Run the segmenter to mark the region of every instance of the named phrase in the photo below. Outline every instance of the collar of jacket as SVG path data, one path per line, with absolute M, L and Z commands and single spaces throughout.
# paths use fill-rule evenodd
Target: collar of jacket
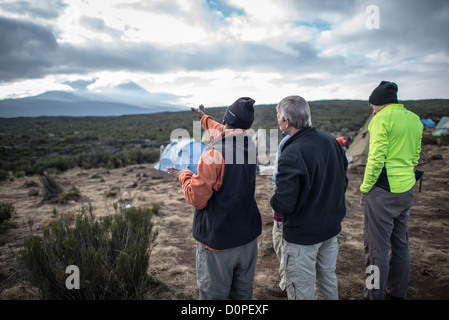
M 286 141 L 282 147 L 281 153 L 284 149 L 285 149 L 287 145 L 288 145 L 293 141 L 297 139 L 299 137 L 305 134 L 311 130 L 313 130 L 316 128 L 314 127 L 306 127 L 301 129 L 294 134 Z
M 395 108 L 404 108 L 404 105 L 402 104 L 391 104 L 387 106 L 382 109 L 376 113 L 376 115 L 384 111 L 385 110 Z
M 222 133 L 221 132 L 221 137 L 223 138 L 232 135 L 236 135 L 244 133 L 248 132 L 247 131 L 247 130 L 239 128 L 235 128 L 233 129 L 224 129 Z

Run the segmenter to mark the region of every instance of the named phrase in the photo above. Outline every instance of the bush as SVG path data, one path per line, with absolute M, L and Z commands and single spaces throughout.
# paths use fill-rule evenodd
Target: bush
M 446 136 L 441 136 L 438 142 L 439 145 L 445 146 L 449 145 L 449 135 L 444 135 Z
M 77 164 L 71 159 L 58 156 L 49 156 L 45 158 L 43 158 L 43 159 L 39 165 L 44 170 L 51 168 L 53 168 L 61 172 L 63 172 L 73 168 Z
M 98 168 L 105 165 L 108 161 L 109 153 L 105 152 L 102 150 L 96 150 L 88 153 L 84 153 L 79 157 L 78 158 L 78 165 L 83 168 L 86 169 Z
M 58 198 L 57 202 L 61 204 L 67 203 L 69 201 L 78 201 L 80 198 L 81 197 L 80 190 L 78 189 L 74 186 L 72 186 L 70 190 L 66 192 L 65 192 Z
M 152 203 L 152 206 L 151 211 L 155 214 L 157 215 L 160 209 L 160 203 Z
M 53 177 L 44 172 L 44 174 L 43 175 L 39 177 L 41 183 L 43 187 L 43 201 L 54 200 L 54 199 L 59 197 L 64 191 L 61 186 L 57 183 Z
M 5 169 L 0 169 L 0 181 L 6 180 L 9 174 L 8 171 L 4 170 Z
M 2 224 L 9 221 L 14 213 L 15 213 L 15 208 L 13 204 L 8 202 L 0 202 L 0 224 Z
M 157 235 L 153 230 L 151 210 L 135 208 L 126 209 L 115 206 L 116 211 L 114 215 L 97 218 L 93 216 L 91 206 L 88 212 L 83 208 L 79 214 L 75 217 L 69 214 L 59 216 L 48 228 L 44 229 L 44 235 L 42 240 L 35 236 L 27 237 L 24 241 L 24 246 L 19 255 L 20 274 L 23 279 L 37 289 L 42 299 L 137 299 L 148 298 L 156 286 L 148 274 L 149 260 L 152 248 Z M 66 268 L 71 265 L 78 266 L 80 276 L 79 289 L 67 289 L 66 284 L 67 275 Z
M 422 145 L 437 145 L 438 143 L 438 138 L 430 135 L 423 135 L 422 140 Z

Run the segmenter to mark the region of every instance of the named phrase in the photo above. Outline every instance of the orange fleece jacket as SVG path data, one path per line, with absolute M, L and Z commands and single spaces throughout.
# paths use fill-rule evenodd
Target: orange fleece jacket
M 201 155 L 198 166 L 198 174 L 194 174 L 189 170 L 185 170 L 179 175 L 178 179 L 182 187 L 185 198 L 191 205 L 198 209 L 202 209 L 207 206 L 207 203 L 214 191 L 218 191 L 222 185 L 225 171 L 225 162 L 221 153 L 214 149 L 207 150 Z M 201 119 L 201 124 L 202 126 L 210 136 L 211 141 L 234 134 L 238 134 L 247 131 L 242 129 L 223 129 L 223 125 L 217 122 L 210 116 L 204 115 Z

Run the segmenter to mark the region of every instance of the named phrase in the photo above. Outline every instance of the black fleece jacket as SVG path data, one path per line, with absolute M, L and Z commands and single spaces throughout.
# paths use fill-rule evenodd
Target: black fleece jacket
M 346 214 L 345 199 L 345 194 L 348 184 L 346 172 L 348 166 L 348 162 L 344 151 L 334 137 L 318 130 L 314 127 L 308 127 L 302 129 L 292 136 L 283 146 L 278 162 L 278 172 L 276 176 L 276 190 L 270 199 L 270 203 L 274 211 L 281 213 L 284 222 L 283 227 L 283 236 L 286 241 L 302 245 L 312 245 L 329 239 L 341 232 L 341 222 Z

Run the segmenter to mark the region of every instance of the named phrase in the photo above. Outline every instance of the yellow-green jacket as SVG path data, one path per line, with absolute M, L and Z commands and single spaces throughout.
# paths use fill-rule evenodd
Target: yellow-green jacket
M 418 116 L 412 112 L 404 108 L 403 104 L 391 104 L 379 111 L 372 119 L 368 127 L 370 135 L 369 144 L 369 152 L 363 182 L 360 188 L 361 192 L 366 193 L 370 191 L 374 185 L 379 185 L 380 181 L 383 180 L 382 187 L 386 184 L 390 192 L 395 193 L 401 193 L 410 190 L 414 185 L 416 181 L 415 179 L 414 168 L 418 163 L 421 145 L 423 126 Z

